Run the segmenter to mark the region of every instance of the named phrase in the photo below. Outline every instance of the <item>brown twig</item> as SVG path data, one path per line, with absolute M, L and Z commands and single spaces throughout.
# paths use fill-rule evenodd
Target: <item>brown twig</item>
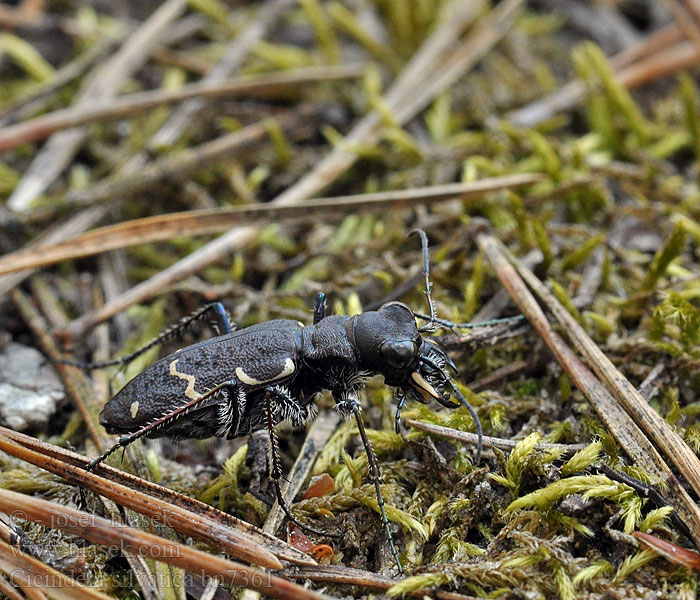
M 98 430 L 96 424 L 97 407 L 89 402 L 89 393 L 90 385 L 84 374 L 78 368 L 60 364 L 59 370 L 62 375 L 67 391 L 74 400 L 87 428 L 89 437 L 99 448 L 106 444 L 106 440 Z M 62 355 L 53 339 L 48 333 L 50 329 L 42 317 L 26 295 L 19 290 L 14 290 L 12 297 L 13 301 L 21 315 L 39 341 L 43 351 L 51 358 L 55 360 L 62 359 Z
M 639 386 L 639 392 L 645 400 L 649 401 L 658 392 L 658 388 L 654 384 L 655 380 L 662 374 L 666 367 L 666 364 L 664 360 L 660 360 L 652 369 Z
M 292 0 L 268 0 L 253 20 L 230 44 L 223 58 L 212 70 L 205 80 L 210 82 L 217 81 L 229 76 L 243 61 L 253 47 L 277 21 L 281 12 L 292 4 Z M 202 100 L 192 99 L 177 109 L 166 123 L 151 140 L 151 147 L 169 146 L 189 123 L 191 118 L 203 105 Z M 94 207 L 76 215 L 49 235 L 43 243 L 57 242 L 74 236 L 92 226 L 104 216 L 106 209 L 102 207 Z M 0 297 L 21 283 L 32 271 L 25 271 L 0 277 Z M 146 153 L 139 153 L 130 160 L 122 171 L 123 175 L 131 172 L 145 161 Z M 117 56 L 129 54 L 124 48 L 110 63 L 110 68 L 114 68 Z
M 241 66 L 253 48 L 263 39 L 270 29 L 278 23 L 284 11 L 294 4 L 293 0 L 267 0 L 257 12 L 251 22 L 233 37 L 220 60 L 204 78 L 202 82 L 208 84 L 219 82 L 230 76 Z M 148 143 L 148 148 L 152 149 L 172 146 L 182 132 L 187 128 L 200 110 L 207 105 L 206 100 L 195 98 L 186 102 L 175 110 L 166 122 L 151 138 Z M 120 171 L 120 175 L 127 175 L 141 168 L 147 159 L 147 153 L 140 152 L 130 158 Z
M 261 121 L 196 146 L 174 152 L 154 161 L 138 171 L 128 176 L 115 176 L 102 181 L 91 187 L 70 192 L 63 198 L 66 204 L 90 204 L 115 198 L 123 199 L 164 181 L 172 182 L 181 181 L 201 169 L 217 161 L 225 158 L 230 159 L 234 150 L 240 150 L 263 139 L 268 133 L 268 124 Z M 284 114 L 277 119 L 279 126 L 288 132 L 293 139 L 310 135 L 312 131 L 300 126 L 311 121 L 317 116 L 312 106 L 302 105 L 292 111 Z
M 4 571 L 17 583 L 21 585 L 28 597 L 43 598 L 49 597 L 60 600 L 109 600 L 109 596 L 81 584 L 57 570 L 15 548 L 8 545 L 4 542 L 0 542 L 0 570 Z M 3 509 L 15 515 L 19 505 L 12 506 L 3 501 L 5 494 L 23 497 L 15 492 L 0 491 L 0 505 L 3 505 Z M 39 592 L 38 596 L 29 596 L 29 590 Z
M 494 388 L 503 380 L 509 381 L 522 374 L 532 370 L 532 362 L 524 360 L 518 360 L 495 370 L 483 377 L 469 382 L 468 386 L 473 392 L 477 393 L 481 391 Z
M 428 203 L 457 198 L 477 198 L 502 189 L 515 189 L 535 183 L 544 178 L 534 173 L 492 178 L 470 183 L 460 183 L 375 193 L 315 199 L 293 206 L 282 206 L 263 203 L 230 208 L 197 210 L 156 216 L 125 222 L 91 231 L 58 244 L 39 246 L 0 257 L 0 274 L 44 266 L 65 260 L 83 257 L 135 245 L 171 239 L 176 236 L 192 236 L 219 233 L 237 225 L 244 225 L 263 220 L 268 221 L 317 219 L 322 216 L 341 217 L 349 213 L 408 208 L 418 203 Z
M 29 247 L 32 248 L 42 245 L 60 242 L 73 237 L 79 234 L 93 226 L 102 219 L 107 212 L 105 207 L 97 206 L 81 212 L 64 223 L 51 230 L 39 240 L 32 243 Z M 20 284 L 34 271 L 32 270 L 26 270 L 0 276 L 0 298 Z
M 683 35 L 677 25 L 672 25 L 652 34 L 637 45 L 620 53 L 610 60 L 615 69 L 620 83 L 630 89 L 634 88 L 689 67 L 700 61 L 700 51 L 691 43 L 683 40 Z M 575 80 L 564 85 L 554 92 L 521 108 L 506 115 L 506 119 L 518 127 L 533 127 L 561 112 L 568 111 L 580 104 L 585 96 L 585 88 L 582 82 Z
M 692 13 L 687 10 L 685 5 L 677 0 L 664 0 L 673 17 L 675 22 L 679 28 L 684 34 L 687 39 L 692 42 L 695 47 L 700 51 L 700 28 Z
M 684 41 L 685 37 L 679 27 L 675 23 L 671 23 L 651 33 L 646 37 L 635 44 L 619 52 L 610 59 L 612 66 L 617 70 L 643 59 L 651 56 L 660 51 L 668 48 L 680 42 Z
M 182 568 L 189 572 L 214 577 L 230 585 L 259 590 L 266 595 L 275 598 L 295 600 L 319 600 L 329 598 L 324 595 L 304 588 L 288 581 L 255 568 L 238 563 L 144 532 L 65 506 L 30 496 L 0 489 L 0 509 L 8 511 L 21 518 L 76 535 L 95 543 L 117 547 L 123 550 Z
M 284 573 L 287 577 L 299 579 L 308 579 L 315 582 L 342 585 L 350 585 L 370 590 L 385 591 L 395 585 L 397 581 L 377 574 L 362 570 L 340 566 L 324 566 L 320 565 L 315 567 L 293 567 L 285 569 Z M 469 596 L 457 593 L 433 589 L 412 590 L 407 595 L 411 597 L 427 598 L 433 598 L 437 600 L 478 600 L 473 596 Z
M 80 54 L 74 59 L 59 69 L 51 79 L 31 89 L 19 99 L 4 107 L 0 112 L 0 126 L 5 127 L 16 121 L 27 118 L 41 111 L 50 100 L 55 92 L 79 77 L 107 52 L 115 41 L 107 40 L 95 44 Z
M 598 347 L 581 326 L 539 280 L 527 268 L 520 265 L 513 258 L 509 257 L 523 278 L 542 300 L 566 330 L 577 349 L 586 359 L 600 379 L 605 383 L 625 410 L 657 445 L 675 465 L 697 494 L 700 494 L 700 460 L 675 430 L 658 414 Z
M 451 334 L 439 336 L 435 338 L 442 348 L 446 350 L 474 351 L 480 348 L 497 346 L 510 339 L 531 331 L 531 327 L 528 323 L 517 322 L 513 323 L 496 324 L 490 327 L 482 327 L 464 335 L 455 335 Z
M 41 454 L 13 442 L 10 438 L 0 435 L 0 448 L 9 454 L 60 476 L 72 483 L 95 492 L 135 511 L 144 514 L 185 534 L 200 540 L 214 547 L 219 548 L 236 557 L 268 568 L 279 569 L 282 565 L 273 554 L 245 533 L 231 528 L 226 528 L 204 516 L 193 513 L 159 499 L 134 490 L 81 468 Z
M 170 505 L 179 507 L 185 511 L 200 515 L 215 522 L 220 527 L 236 529 L 253 540 L 258 545 L 266 548 L 280 559 L 299 564 L 314 564 L 313 560 L 303 553 L 290 546 L 286 542 L 268 534 L 248 523 L 192 498 L 107 465 L 103 463 L 96 468 L 95 473 L 119 485 L 129 488 L 138 494 L 160 500 Z M 24 434 L 0 427 L 0 434 L 20 445 L 39 454 L 52 458 L 59 462 L 75 466 L 82 470 L 86 467 L 89 461 L 86 457 L 53 445 L 42 442 Z
M 14 588 L 10 582 L 7 579 L 0 577 L 0 594 L 2 594 L 9 600 L 24 600 L 24 596 Z
M 166 0 L 122 46 L 120 50 L 107 62 L 98 66 L 97 71 L 84 88 L 74 104 L 84 108 L 105 102 L 116 94 L 125 80 L 147 60 L 150 52 L 158 42 L 159 38 L 163 32 L 185 9 L 187 5 L 186 0 Z M 84 140 L 87 133 L 85 128 L 55 133 L 36 156 L 7 201 L 7 206 L 14 211 L 21 212 L 28 210 L 32 201 L 47 189 L 69 163 Z

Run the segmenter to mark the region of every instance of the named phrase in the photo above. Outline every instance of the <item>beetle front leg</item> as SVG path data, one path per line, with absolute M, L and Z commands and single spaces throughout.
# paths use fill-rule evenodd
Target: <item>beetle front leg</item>
M 320 292 L 316 295 L 316 299 L 313 316 L 313 324 L 315 325 L 325 317 L 326 303 L 326 297 L 324 293 Z
M 399 574 L 403 576 L 403 570 L 390 527 L 383 496 L 381 492 L 381 485 L 380 481 L 381 475 L 377 459 L 370 441 L 366 433 L 362 419 L 359 403 L 353 403 L 350 407 L 355 418 L 368 460 L 369 470 L 373 479 L 378 506 L 391 551 L 398 568 Z
M 374 483 L 375 490 L 379 512 L 383 523 L 391 551 L 401 575 L 404 573 L 391 531 L 384 500 L 381 491 L 381 474 L 378 462 L 371 443 L 366 433 L 361 414 L 361 407 L 359 401 L 358 391 L 353 389 L 342 389 L 331 392 L 336 404 L 336 408 L 341 415 L 346 416 L 354 415 L 368 461 L 369 473 Z
M 407 401 L 407 397 L 405 393 L 403 393 L 397 405 L 395 415 L 395 433 L 399 436 L 401 432 L 400 421 L 401 411 Z

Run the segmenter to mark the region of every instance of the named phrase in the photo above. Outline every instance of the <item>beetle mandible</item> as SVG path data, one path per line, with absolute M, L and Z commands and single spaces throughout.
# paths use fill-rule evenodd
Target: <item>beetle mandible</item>
M 373 311 L 367 311 L 353 316 L 325 315 L 325 296 L 318 294 L 312 326 L 286 319 L 271 320 L 239 330 L 234 329 L 223 306 L 217 302 L 207 305 L 139 350 L 126 357 L 105 363 L 85 365 L 94 368 L 126 363 L 150 348 L 165 341 L 205 316 L 212 315 L 221 335 L 181 349 L 151 365 L 127 383 L 105 406 L 100 415 L 100 422 L 109 433 L 123 434 L 116 444 L 88 464 L 91 470 L 117 450 L 144 436 L 163 436 L 173 439 L 219 437 L 232 439 L 266 428 L 270 435 L 272 462 L 270 473 L 280 505 L 290 519 L 302 527 L 326 535 L 298 522 L 284 502 L 279 483 L 282 473 L 274 425 L 287 420 L 294 426 L 303 425 L 315 415 L 314 397 L 321 391 L 329 389 L 340 414 L 355 417 L 367 455 L 382 519 L 390 546 L 400 571 L 401 566 L 391 533 L 380 488 L 380 471 L 361 419 L 360 394 L 368 377 L 381 374 L 386 384 L 397 388 L 400 392 L 395 421 L 398 433 L 400 411 L 408 397 L 425 404 L 433 399 L 450 408 L 466 405 L 474 419 L 479 437 L 475 463 L 480 459 L 482 432 L 478 417 L 447 373 L 446 368 L 456 371 L 454 364 L 439 345 L 420 334 L 430 330 L 436 321 L 430 291 L 427 237 L 422 230 L 414 230 L 421 236 L 426 293 L 430 307 L 429 323 L 419 329 L 414 311 L 401 302 L 390 302 Z

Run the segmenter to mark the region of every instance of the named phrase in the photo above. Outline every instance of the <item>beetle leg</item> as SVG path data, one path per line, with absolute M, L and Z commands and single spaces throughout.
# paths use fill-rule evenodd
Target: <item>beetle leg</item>
M 326 301 L 326 297 L 324 293 L 320 292 L 316 295 L 316 299 L 313 316 L 313 324 L 315 325 L 325 317 Z
M 85 369 L 96 369 L 119 365 L 125 365 L 152 348 L 163 344 L 174 337 L 181 334 L 194 324 L 209 315 L 214 317 L 214 327 L 218 335 L 230 333 L 236 328 L 232 325 L 226 309 L 220 302 L 214 302 L 206 305 L 167 329 L 157 337 L 133 352 L 120 358 L 102 362 L 90 363 L 66 360 L 52 360 L 51 362 L 70 365 Z
M 127 435 L 121 436 L 116 444 L 111 447 L 102 454 L 88 463 L 86 470 L 91 471 L 112 454 L 121 448 L 124 448 L 139 439 L 152 433 L 158 429 L 168 425 L 189 412 L 192 408 L 215 395 L 225 388 L 236 387 L 237 383 L 234 379 L 215 386 L 203 394 L 193 399 L 174 410 L 153 421 L 147 425 L 132 433 Z
M 292 427 L 298 427 L 305 424 L 315 416 L 315 405 L 312 403 L 303 405 L 295 398 L 291 397 L 287 388 L 280 386 L 274 386 L 272 389 L 276 391 L 273 404 L 273 413 L 277 424 L 287 420 L 291 423 Z
M 405 393 L 403 393 L 397 405 L 395 416 L 395 431 L 398 436 L 401 432 L 400 427 L 400 414 L 402 409 L 406 402 L 407 398 Z
M 368 460 L 368 464 L 374 481 L 375 490 L 382 521 L 385 529 L 392 554 L 398 567 L 399 574 L 403 576 L 403 570 L 397 550 L 395 546 L 390 528 L 384 500 L 381 491 L 380 477 L 381 477 L 377 459 L 370 441 L 366 433 L 362 419 L 359 403 L 354 402 L 351 409 L 355 417 Z
M 229 386 L 231 387 L 220 391 L 225 395 L 221 402 L 218 412 L 218 427 L 215 433 L 215 437 L 219 437 L 231 439 L 237 436 L 241 420 L 241 415 L 244 413 L 247 401 L 247 396 L 245 392 L 242 388 L 235 386 Z
M 270 478 L 273 483 L 279 505 L 291 522 L 301 528 L 317 535 L 332 537 L 339 537 L 341 535 L 318 530 L 302 523 L 294 516 L 291 510 L 287 505 L 281 490 L 280 481 L 282 477 L 282 469 L 275 426 L 275 422 L 273 402 L 272 398 L 278 400 L 285 396 L 278 388 L 268 387 L 265 393 L 265 404 L 271 456 Z

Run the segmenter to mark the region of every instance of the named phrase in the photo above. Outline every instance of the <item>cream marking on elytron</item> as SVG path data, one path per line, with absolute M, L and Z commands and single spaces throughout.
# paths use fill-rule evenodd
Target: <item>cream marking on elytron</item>
M 293 360 L 290 358 L 285 358 L 285 367 L 279 374 L 268 380 L 258 380 L 246 374 L 240 366 L 235 369 L 235 374 L 242 383 L 253 386 L 268 383 L 291 375 L 295 370 L 295 366 Z
M 178 372 L 176 369 L 176 365 L 180 358 L 173 360 L 170 364 L 169 369 L 170 375 L 175 376 L 188 382 L 187 387 L 185 391 L 185 395 L 189 398 L 194 400 L 199 398 L 200 394 L 197 393 L 194 388 L 196 379 L 194 375 Z
M 136 417 L 138 413 L 139 407 L 139 402 L 135 401 L 131 404 L 130 408 L 130 412 L 132 419 L 136 419 Z

